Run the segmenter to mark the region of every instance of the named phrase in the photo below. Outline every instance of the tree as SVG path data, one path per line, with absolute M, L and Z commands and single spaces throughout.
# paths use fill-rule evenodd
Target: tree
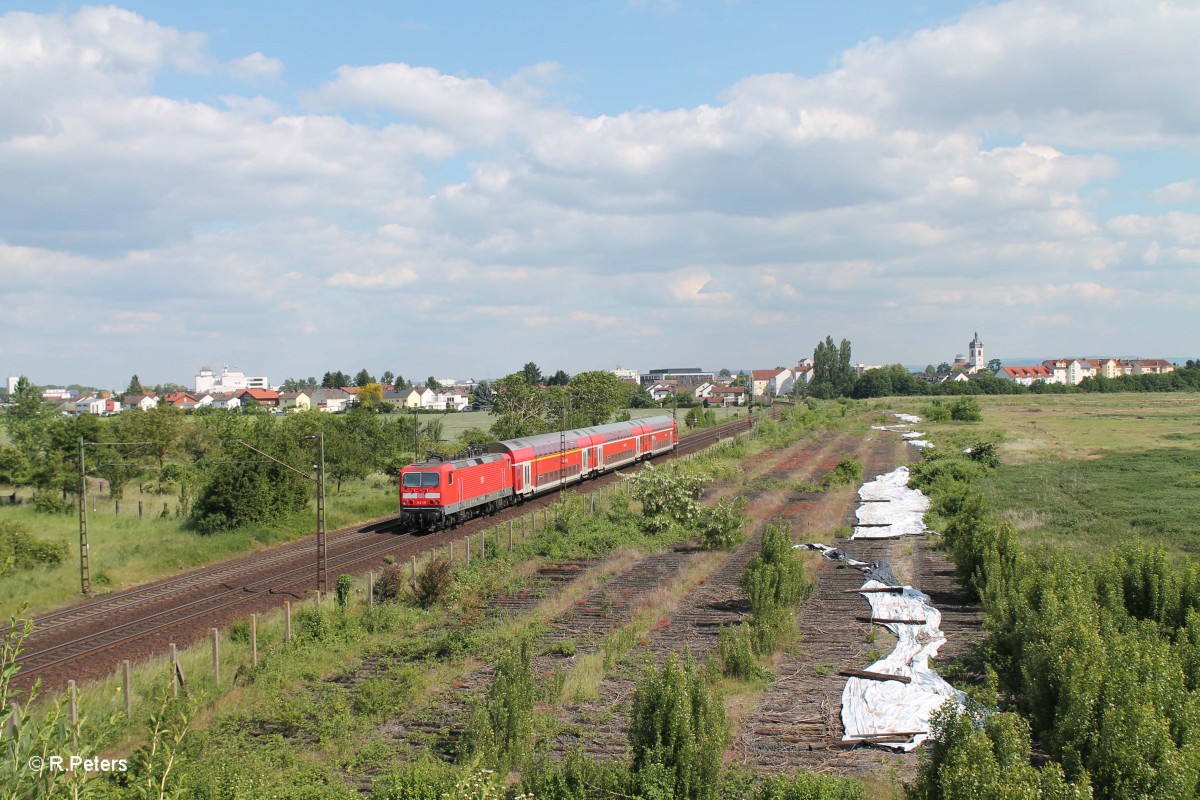
M 398 390 L 406 389 L 410 388 L 410 384 L 405 380 L 401 374 L 397 373 L 394 377 L 393 386 Z
M 614 412 L 619 408 L 624 407 L 628 394 L 625 384 L 610 371 L 591 371 L 577 374 L 571 381 L 567 388 L 570 410 L 569 427 L 582 427 L 600 425 L 608 422 Z
M 373 376 L 363 367 L 355 376 L 353 385 L 357 387 L 363 387 L 369 384 L 376 382 Z
M 125 393 L 127 395 L 135 395 L 133 396 L 144 394 L 144 390 L 137 374 L 134 374 L 131 379 Z
M 495 393 L 493 388 L 487 380 L 482 380 L 477 383 L 473 392 L 472 403 L 480 410 L 488 411 L 492 410 L 495 398 Z
M 831 397 L 846 396 L 851 393 L 855 379 L 854 369 L 851 363 L 851 343 L 844 338 L 837 346 L 830 335 L 823 342 L 819 342 L 814 350 L 813 378 L 808 392 L 818 397 Z
M 383 388 L 379 383 L 369 382 L 360 388 L 356 396 L 356 405 L 360 408 L 371 411 L 377 411 L 384 407 L 383 392 Z
M 426 387 L 436 392 L 442 389 L 440 382 L 433 376 L 429 376 L 426 381 Z
M 509 439 L 549 431 L 551 426 L 546 422 L 551 411 L 549 393 L 540 386 L 527 384 L 523 372 L 508 375 L 496 383 L 492 410 L 499 417 L 490 430 L 499 439 Z
M 728 368 L 724 368 L 719 371 L 719 376 L 724 378 L 731 377 L 731 372 Z
M 657 405 L 649 391 L 643 386 L 639 385 L 635 387 L 631 385 L 627 402 L 630 408 L 652 408 Z
M 997 358 L 993 358 L 988 361 L 986 365 L 986 370 L 989 372 L 994 374 L 1000 370 L 1002 366 L 1001 360 Z
M 555 374 L 546 380 L 546 386 L 567 386 L 570 381 L 570 377 L 564 370 L 559 369 Z
M 395 375 L 389 370 L 383 373 L 380 377 L 380 383 L 384 385 L 394 385 L 394 381 Z
M 166 459 L 179 452 L 183 423 L 183 411 L 164 402 L 145 412 L 129 414 L 121 414 L 116 423 L 116 428 L 122 441 L 131 442 L 147 442 L 137 452 L 152 458 L 160 472 L 165 466 Z
M 937 374 L 942 375 L 950 374 L 952 368 L 950 364 L 946 362 L 943 362 L 938 365 L 936 372 Z
M 543 377 L 539 367 L 532 361 L 525 364 L 521 374 L 527 385 L 532 386 L 539 386 L 543 381 Z
M 343 416 L 332 417 L 326 424 L 325 455 L 326 474 L 335 481 L 335 491 L 339 493 L 345 480 L 365 479 L 374 469 L 378 449 L 373 445 L 382 438 L 379 418 L 374 416 L 366 409 L 360 407 Z
M 321 388 L 340 388 L 352 385 L 352 381 L 349 375 L 339 370 L 332 372 L 326 372 L 322 379 L 321 384 Z

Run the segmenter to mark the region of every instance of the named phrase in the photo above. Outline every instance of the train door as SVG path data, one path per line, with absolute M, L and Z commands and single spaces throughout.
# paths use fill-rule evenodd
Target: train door
M 531 488 L 531 464 L 527 462 L 522 465 L 523 472 L 522 476 L 523 480 L 523 491 L 528 492 Z
M 635 458 L 640 458 L 642 454 L 642 436 L 635 436 Z
M 581 470 L 580 468 L 581 476 L 586 475 L 589 469 L 591 450 L 588 448 L 584 448 L 580 450 L 581 456 Z

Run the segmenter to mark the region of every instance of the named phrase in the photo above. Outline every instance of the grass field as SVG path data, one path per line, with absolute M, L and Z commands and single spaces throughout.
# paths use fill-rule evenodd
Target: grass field
M 1004 464 L 977 485 L 1028 541 L 1069 547 L 1087 557 L 1135 538 L 1156 542 L 1174 555 L 1200 552 L 1200 396 L 1183 393 L 1158 395 L 1132 394 L 999 397 L 979 397 L 983 420 L 979 423 L 922 423 L 918 428 L 957 447 L 984 439 L 996 441 Z M 921 415 L 927 403 L 909 397 L 888 407 Z
M 161 517 L 164 497 L 127 491 L 118 517 L 111 497 L 89 495 L 88 511 L 90 566 L 93 592 L 102 593 L 123 589 L 275 544 L 309 535 L 315 531 L 315 510 L 261 526 L 248 526 L 234 532 L 207 536 L 186 527 L 184 520 L 171 514 L 176 499 L 168 498 L 168 516 Z M 79 600 L 79 528 L 77 514 L 47 514 L 35 512 L 32 505 L 0 507 L 0 520 L 13 520 L 23 524 L 38 538 L 68 543 L 68 556 L 60 566 L 19 570 L 0 579 L 0 615 L 8 617 L 23 605 L 35 614 Z M 325 522 L 329 530 L 394 514 L 398 505 L 393 482 L 380 475 L 368 481 L 345 483 L 341 493 L 328 492 Z M 139 498 L 145 503 L 146 515 L 140 519 L 136 510 Z

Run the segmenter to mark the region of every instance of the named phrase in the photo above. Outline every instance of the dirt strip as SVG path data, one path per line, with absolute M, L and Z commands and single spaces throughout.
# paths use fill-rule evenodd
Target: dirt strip
M 842 743 L 841 696 L 847 679 L 837 674 L 844 669 L 861 669 L 893 647 L 896 640 L 884 628 L 855 620 L 871 610 L 865 599 L 853 591 L 863 584 L 863 575 L 857 569 L 826 561 L 819 568 L 817 589 L 800 610 L 801 650 L 777 664 L 777 679 L 767 688 L 757 709 L 744 719 L 730 753 L 733 759 L 752 768 L 771 772 L 790 771 L 800 768 L 862 777 L 871 774 L 885 774 L 892 780 L 907 780 L 914 776 L 918 757 L 865 746 L 849 749 Z M 948 637 L 935 666 L 968 660 L 983 636 L 978 605 L 968 603 L 954 576 L 953 568 L 929 538 L 910 537 L 885 540 L 859 540 L 839 539 L 825 542 L 862 561 L 887 561 L 898 577 L 928 594 L 943 616 L 942 629 Z M 889 469 L 884 458 L 863 473 L 866 480 Z

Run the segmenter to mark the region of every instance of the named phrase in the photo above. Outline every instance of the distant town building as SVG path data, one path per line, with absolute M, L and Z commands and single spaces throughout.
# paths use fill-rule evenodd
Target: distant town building
M 268 377 L 248 377 L 241 371 L 230 371 L 229 366 L 223 366 L 220 375 L 216 374 L 212 368 L 206 367 L 201 368 L 195 377 L 195 390 L 197 394 L 210 393 L 220 393 L 224 394 L 238 392 L 248 389 L 270 389 Z
M 619 367 L 610 371 L 623 381 L 629 381 L 638 382 L 640 377 L 640 373 L 636 370 Z
M 8 376 L 7 381 L 7 386 L 6 395 L 11 396 L 15 391 L 20 378 L 17 376 Z
M 968 344 L 968 358 L 966 371 L 970 374 L 975 374 L 986 367 L 986 360 L 984 356 L 984 347 L 982 342 L 979 337 L 978 332 L 975 332 L 974 337 Z
M 655 369 L 641 375 L 640 377 L 642 385 L 649 386 L 664 380 L 674 380 L 685 386 L 694 386 L 706 382 L 714 381 L 715 374 L 711 372 L 706 372 L 697 367 L 687 367 L 689 368 Z

